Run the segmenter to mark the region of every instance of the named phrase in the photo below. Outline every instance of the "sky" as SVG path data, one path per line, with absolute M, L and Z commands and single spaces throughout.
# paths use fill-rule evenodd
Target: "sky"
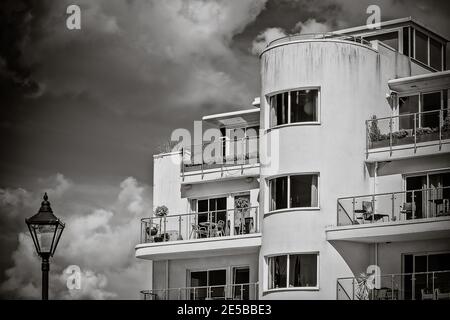
M 366 24 L 366 8 L 372 3 L 380 6 L 382 20 L 412 16 L 450 39 L 450 2 L 431 0 L 350 1 L 346 0 L 197 0 L 147 1 L 75 0 L 47 1 L 3 0 L 0 5 L 0 195 L 0 298 L 36 299 L 40 297 L 40 267 L 23 219 L 37 213 L 43 193 L 47 191 L 54 211 L 67 225 L 51 266 L 50 298 L 67 299 L 135 299 L 149 281 L 148 263 L 134 259 L 134 245 L 139 241 L 139 218 L 149 216 L 152 209 L 152 158 L 168 140 L 172 131 L 177 128 L 191 129 L 194 121 L 205 115 L 250 108 L 254 97 L 259 96 L 259 53 L 268 41 L 286 34 L 320 32 Z M 82 290 L 74 293 L 65 287 L 67 276 L 64 272 L 69 265 L 79 265 L 82 271 Z M 81 30 L 67 30 L 66 25 L 66 7 L 75 3 L 81 7 Z

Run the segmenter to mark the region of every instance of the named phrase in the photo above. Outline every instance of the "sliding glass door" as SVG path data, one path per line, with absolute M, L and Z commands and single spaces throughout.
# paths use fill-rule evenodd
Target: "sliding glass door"
M 193 300 L 220 299 L 225 299 L 226 273 L 226 269 L 219 269 L 217 270 L 195 271 L 190 272 L 190 299 Z

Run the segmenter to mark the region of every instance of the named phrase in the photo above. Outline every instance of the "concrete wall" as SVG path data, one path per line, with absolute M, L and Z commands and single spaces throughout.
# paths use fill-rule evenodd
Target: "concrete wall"
M 291 43 L 269 49 L 261 55 L 261 76 L 262 80 L 261 111 L 262 128 L 268 129 L 270 109 L 266 97 L 275 92 L 299 88 L 320 87 L 320 125 L 288 125 L 268 130 L 265 137 L 273 145 L 261 144 L 261 151 L 264 155 L 268 147 L 275 148 L 278 143 L 278 159 L 262 167 L 261 190 L 262 198 L 261 211 L 265 213 L 260 261 L 261 297 L 272 299 L 336 299 L 336 277 L 353 276 L 353 271 L 361 269 L 367 260 L 366 247 L 362 246 L 356 250 L 361 252 L 363 258 L 354 266 L 349 266 L 334 246 L 325 240 L 325 226 L 336 224 L 336 201 L 338 197 L 372 193 L 373 183 L 364 164 L 366 143 L 365 120 L 370 119 L 373 114 L 392 114 L 392 109 L 385 96 L 390 93 L 386 81 L 399 77 L 410 76 L 409 58 L 379 46 L 379 51 L 358 44 L 336 40 L 315 40 Z M 263 292 L 267 286 L 267 274 L 265 257 L 273 253 L 320 252 L 319 286 L 319 291 L 305 291 L 294 289 L 279 291 Z M 281 174 L 309 173 L 319 171 L 319 210 L 290 210 L 269 214 L 267 178 Z

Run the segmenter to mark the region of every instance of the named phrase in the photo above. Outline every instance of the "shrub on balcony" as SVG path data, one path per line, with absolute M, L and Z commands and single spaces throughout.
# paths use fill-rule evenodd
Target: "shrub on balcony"
M 381 139 L 380 139 L 382 135 L 378 126 L 378 121 L 376 115 L 373 115 L 371 119 L 370 125 L 369 128 L 369 140 L 373 142 L 383 140 Z
M 392 137 L 396 139 L 402 139 L 408 136 L 408 131 L 403 129 L 400 130 L 392 133 Z
M 418 136 L 422 135 L 429 134 L 433 133 L 433 129 L 432 129 L 428 127 L 424 127 L 422 128 L 418 128 L 416 129 L 416 133 Z

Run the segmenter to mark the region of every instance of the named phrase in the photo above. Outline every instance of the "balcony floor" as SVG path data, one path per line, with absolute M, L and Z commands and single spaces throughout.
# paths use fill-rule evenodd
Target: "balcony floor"
M 251 234 L 222 237 L 216 237 L 201 239 L 197 239 L 173 241 L 140 244 L 135 247 L 135 256 L 142 259 L 153 260 L 180 259 L 202 257 L 221 256 L 225 255 L 244 254 L 257 252 L 261 245 L 261 233 L 255 233 Z
M 442 217 L 400 221 L 392 222 L 384 222 L 364 224 L 355 225 L 337 226 L 330 227 L 326 229 L 326 237 L 328 241 L 347 241 L 367 243 L 390 242 L 437 239 L 450 238 L 450 216 Z

